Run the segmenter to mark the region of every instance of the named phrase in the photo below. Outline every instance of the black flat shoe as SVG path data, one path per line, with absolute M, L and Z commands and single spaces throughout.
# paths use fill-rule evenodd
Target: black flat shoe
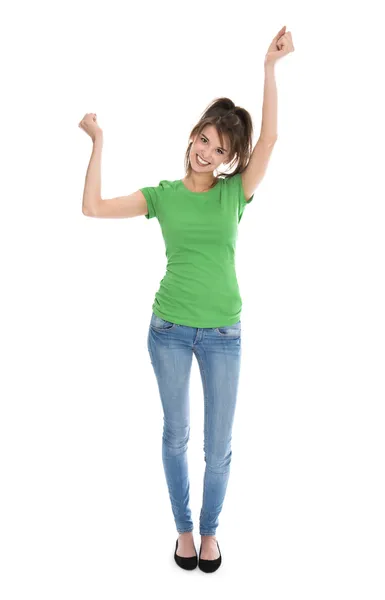
M 194 556 L 190 557 L 182 557 L 178 555 L 177 556 L 178 541 L 177 539 L 176 544 L 176 546 L 174 556 L 174 558 L 177 564 L 182 568 L 187 570 L 191 570 L 196 568 L 198 563 L 198 559 L 196 553 Z
M 220 551 L 218 542 L 217 541 L 218 550 L 220 554 L 218 558 L 212 560 L 202 559 L 201 558 L 201 553 L 202 545 L 201 545 L 199 553 L 199 560 L 198 564 L 200 569 L 205 572 L 207 573 L 211 573 L 217 570 L 221 564 L 222 560 L 221 554 Z

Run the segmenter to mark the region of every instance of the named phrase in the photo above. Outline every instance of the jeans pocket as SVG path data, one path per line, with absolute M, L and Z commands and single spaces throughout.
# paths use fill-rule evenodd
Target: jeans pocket
M 175 327 L 175 324 L 171 322 L 165 320 L 159 317 L 153 313 L 151 318 L 151 322 L 150 324 L 152 328 L 158 331 L 169 330 Z
M 241 335 L 241 321 L 238 321 L 240 322 L 227 326 L 219 327 L 215 328 L 215 330 L 220 336 L 224 337 L 239 338 Z

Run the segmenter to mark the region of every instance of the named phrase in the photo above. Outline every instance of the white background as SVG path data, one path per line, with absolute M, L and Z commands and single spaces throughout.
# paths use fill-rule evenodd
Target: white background
M 196 598 L 209 593 L 221 598 L 246 597 L 266 600 L 383 599 L 385 594 L 384 383 L 384 160 L 383 27 L 374 2 L 348 6 L 343 2 L 303 3 L 196 2 L 190 3 L 22 3 L 7 9 L 2 19 L 1 236 L 1 336 L 2 358 L 0 433 L 0 594 L 3 600 L 50 599 Z M 190 131 L 212 99 L 225 95 L 252 114 L 256 143 L 261 125 L 265 52 L 283 24 L 291 32 L 295 51 L 277 63 L 278 137 L 266 175 L 240 222 L 237 250 L 237 274 L 243 301 L 241 381 L 233 431 L 231 475 L 217 533 L 224 563 L 214 575 L 183 571 L 172 560 L 177 536 L 161 460 L 163 413 L 146 343 L 153 301 L 167 263 L 158 219 L 91 219 L 81 213 L 82 194 L 93 142 L 77 125 L 86 112 L 95 112 L 103 130 L 102 197 L 108 199 L 184 176 L 183 161 Z M 191 378 L 191 436 L 188 450 L 195 543 L 199 552 L 199 517 L 203 486 L 203 389 L 195 358 Z

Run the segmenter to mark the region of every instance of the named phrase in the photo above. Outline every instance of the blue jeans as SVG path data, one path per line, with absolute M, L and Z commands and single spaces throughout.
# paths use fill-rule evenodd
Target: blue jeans
M 240 370 L 241 352 L 241 321 L 233 325 L 215 328 L 196 328 L 172 323 L 152 314 L 148 335 L 148 349 L 157 381 L 164 414 L 164 423 L 162 441 L 162 459 L 174 518 L 178 533 L 193 531 L 193 524 L 189 502 L 189 484 L 187 451 L 190 429 L 189 384 L 193 353 L 197 359 L 202 379 L 204 395 L 204 453 L 205 467 L 202 508 L 200 515 L 200 535 L 215 535 L 226 492 L 230 472 L 232 428 L 236 403 Z

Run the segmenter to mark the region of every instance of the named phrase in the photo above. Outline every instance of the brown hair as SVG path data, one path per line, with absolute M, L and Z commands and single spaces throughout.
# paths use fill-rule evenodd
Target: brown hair
M 217 179 L 221 176 L 226 179 L 244 171 L 249 161 L 252 150 L 252 144 L 253 128 L 252 119 L 248 111 L 241 107 L 235 105 L 231 99 L 224 97 L 214 100 L 205 110 L 197 124 L 195 125 L 190 134 L 189 139 L 193 138 L 195 135 L 199 135 L 205 126 L 210 125 L 215 126 L 222 146 L 224 146 L 223 139 L 224 134 L 228 137 L 230 144 L 229 154 L 226 158 L 226 163 L 229 163 L 228 168 L 230 169 L 237 163 L 236 169 L 231 174 L 227 173 L 218 173 Z M 185 172 L 187 177 L 190 174 L 192 169 L 189 155 L 191 146 L 194 141 L 190 141 L 185 155 Z M 217 184 L 216 179 L 211 187 Z

